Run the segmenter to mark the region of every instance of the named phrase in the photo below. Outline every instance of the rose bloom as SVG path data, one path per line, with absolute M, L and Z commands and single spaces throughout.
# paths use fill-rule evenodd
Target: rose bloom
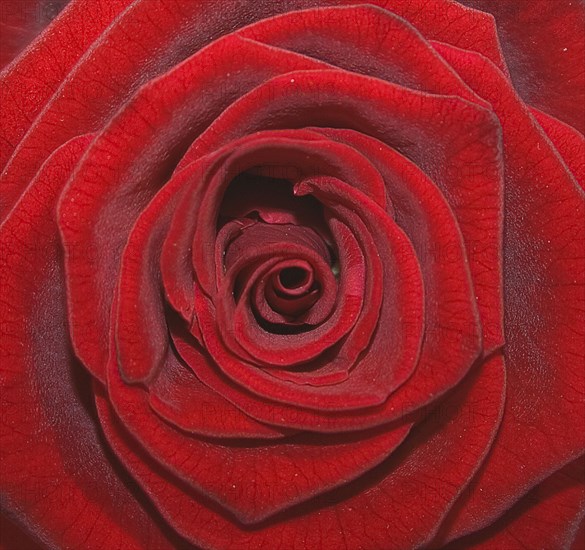
M 210 549 L 405 550 L 417 548 L 583 549 L 585 504 L 584 255 L 585 4 L 578 0 L 277 0 L 73 0 L 2 73 L 1 367 L 0 422 L 2 537 L 5 549 Z

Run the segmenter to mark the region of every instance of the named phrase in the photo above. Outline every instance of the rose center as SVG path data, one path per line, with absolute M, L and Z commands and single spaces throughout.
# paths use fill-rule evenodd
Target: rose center
M 310 287 L 313 281 L 313 276 L 312 271 L 307 270 L 300 267 L 288 267 L 279 272 L 276 282 L 276 290 L 284 294 L 296 295 L 307 291 Z
M 245 299 L 262 327 L 271 333 L 288 334 L 306 331 L 322 322 L 330 312 L 338 284 L 332 274 L 336 257 L 332 244 L 333 239 L 326 222 L 322 204 L 309 196 L 298 197 L 293 191 L 294 182 L 281 177 L 289 174 L 271 169 L 269 175 L 261 167 L 238 174 L 230 183 L 219 207 L 218 230 L 223 236 L 219 241 L 223 249 L 220 255 L 225 273 L 237 267 L 238 273 L 234 280 L 233 295 L 236 302 Z

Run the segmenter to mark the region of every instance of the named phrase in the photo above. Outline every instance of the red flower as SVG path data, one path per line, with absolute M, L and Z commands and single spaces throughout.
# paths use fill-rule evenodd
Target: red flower
M 476 10 L 453 0 L 310 1 L 75 0 L 2 74 L 2 276 L 1 482 L 8 548 L 22 547 L 25 536 L 49 548 L 385 549 L 434 548 L 578 548 L 583 538 L 585 417 L 584 344 L 584 139 L 583 4 L 575 1 L 464 2 Z

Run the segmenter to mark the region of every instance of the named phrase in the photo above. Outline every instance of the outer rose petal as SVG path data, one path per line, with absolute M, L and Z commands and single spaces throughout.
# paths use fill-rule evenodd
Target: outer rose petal
M 480 53 L 490 59 L 503 71 L 507 70 L 500 48 L 494 20 L 491 16 L 482 12 L 465 7 L 456 0 L 372 0 L 370 3 L 381 7 L 407 20 L 421 33 L 428 39 L 438 40 Z M 356 4 L 355 0 L 348 0 L 348 3 Z
M 570 126 L 534 108 L 530 111 L 551 141 L 571 172 L 572 172 L 580 186 L 585 190 L 585 139 L 582 134 Z
M 584 548 L 583 544 L 585 540 L 577 541 L 579 525 L 585 515 L 585 462 L 582 457 L 554 474 L 531 491 L 508 512 L 491 526 L 475 534 L 463 538 L 448 546 L 449 550 L 472 548 L 476 550 L 490 550 L 496 548 L 511 550 L 524 550 L 528 548 L 568 549 L 574 540 L 578 548 Z
M 278 10 L 272 0 L 257 0 L 251 10 L 243 3 L 237 5 L 238 9 L 223 9 L 217 0 L 136 0 L 118 18 L 113 18 L 112 9 L 98 6 L 98 20 L 95 28 L 97 39 L 87 54 L 73 65 L 92 40 L 83 40 L 81 51 L 69 46 L 69 40 L 62 45 L 60 34 L 67 25 L 69 12 L 80 10 L 82 14 L 73 19 L 74 29 L 84 24 L 88 7 L 83 0 L 75 0 L 55 23 L 57 30 L 56 36 L 50 35 L 48 49 L 40 58 L 50 63 L 52 49 L 67 52 L 64 70 L 54 82 L 55 94 L 45 93 L 40 104 L 35 105 L 34 113 L 40 115 L 35 119 L 30 115 L 14 124 L 16 135 L 8 141 L 16 149 L 2 177 L 3 201 L 1 215 L 5 214 L 12 206 L 25 183 L 53 150 L 76 135 L 98 130 L 114 115 L 140 85 L 172 67 L 222 34 Z M 9 123 L 19 109 L 16 99 L 8 104 L 6 112 Z M 127 1 L 116 0 L 115 6 L 125 7 Z M 25 80 L 19 93 L 26 97 Z M 11 70 L 20 71 L 21 63 L 17 63 Z M 34 57 L 34 68 L 38 71 L 39 61 Z M 100 14 L 106 8 L 111 18 Z M 50 75 L 53 70 L 50 66 L 46 72 Z M 46 32 L 38 39 L 43 42 Z M 27 129 L 26 135 L 21 134 L 23 129 Z M 7 93 L 11 95 L 14 84 Z
M 241 524 L 256 524 L 277 513 L 353 480 L 380 464 L 404 439 L 410 430 L 411 423 L 405 420 L 388 427 L 363 433 L 325 436 L 308 433 L 277 443 L 259 441 L 251 445 L 239 445 L 237 441 L 216 441 L 188 435 L 171 427 L 151 413 L 143 390 L 125 385 L 116 372 L 115 357 L 108 370 L 108 397 L 98 390 L 97 402 L 106 434 L 111 432 L 110 422 L 117 424 L 104 410 L 113 405 L 119 419 L 150 456 L 159 462 L 163 469 L 190 486 L 200 498 L 214 503 L 212 507 L 219 505 Z
M 118 14 L 130 4 L 132 0 L 86 0 L 72 3 L 45 31 L 20 58 L 3 72 L 0 87 L 1 120 L 0 131 L 0 168 L 3 168 L 16 147 L 46 103 L 90 45 L 94 42 Z M 88 12 L 92 14 L 92 25 L 84 24 Z M 43 75 L 42 79 L 38 78 L 39 73 Z
M 19 0 L 3 0 L 2 5 L 2 11 L 0 15 L 0 70 L 11 62 L 63 8 L 69 0 L 30 0 L 26 2 Z
M 494 66 L 482 56 L 437 43 L 436 48 L 478 94 L 490 101 L 502 124 L 506 173 L 504 261 L 506 346 L 505 354 L 509 381 L 505 416 L 492 452 L 444 530 L 443 536 L 448 540 L 476 530 L 490 523 L 533 486 L 582 453 L 585 447 L 585 372 L 583 365 L 585 342 L 583 319 L 585 284 L 585 196 L 523 103 Z
M 52 83 L 57 90 L 44 90 L 23 115 L 19 106 L 19 98 L 29 96 L 25 91 L 27 78 L 17 80 L 21 93 L 2 106 L 12 129 L 6 156 L 17 150 L 2 178 L 3 193 L 2 216 L 11 208 L 25 183 L 54 149 L 76 135 L 98 130 L 128 99 L 138 86 L 168 69 L 221 35 L 255 21 L 285 11 L 334 4 L 355 4 L 354 0 L 292 0 L 285 2 L 266 0 L 236 3 L 226 2 L 227 9 L 217 0 L 136 0 L 118 18 L 114 17 L 126 4 L 126 0 L 117 0 L 112 14 L 107 1 L 105 16 L 98 10 L 96 30 L 103 32 L 85 37 L 79 49 L 60 41 L 62 29 L 67 28 L 69 12 L 80 10 L 83 14 L 72 19 L 74 28 L 81 26 L 87 5 L 84 0 L 76 0 L 55 23 L 56 32 L 48 38 L 50 46 L 42 56 L 32 56 L 29 77 L 35 78 L 39 63 L 48 63 L 44 72 L 52 73 L 52 49 L 65 52 L 66 62 L 55 64 L 61 70 Z M 402 16 L 430 38 L 473 49 L 487 56 L 504 69 L 492 19 L 478 12 L 465 8 L 452 0 L 376 0 L 377 4 Z M 88 54 L 80 59 L 80 54 L 99 35 Z M 14 70 L 20 71 L 24 61 L 16 63 Z M 42 43 L 48 33 L 43 33 L 37 42 Z M 112 19 L 112 26 L 104 29 Z
M 93 136 L 81 136 L 63 146 L 52 155 L 1 229 L 0 256 L 2 319 L 0 427 L 1 481 L 4 508 L 23 522 L 22 527 L 49 547 L 81 547 L 97 549 L 113 545 L 138 550 L 151 544 L 158 548 L 172 548 L 171 539 L 167 539 L 150 514 L 126 488 L 123 471 L 112 465 L 111 457 L 104 453 L 103 443 L 92 413 L 87 408 L 87 384 L 82 367 L 73 357 L 66 337 L 66 315 L 58 231 L 52 216 L 59 191 Z M 111 505 L 113 499 L 116 503 L 115 511 Z
M 463 3 L 494 15 L 503 50 L 515 87 L 526 102 L 571 125 L 581 132 L 585 132 L 585 32 L 585 5 L 582 0 L 458 0 Z
M 482 102 L 470 89 L 465 86 L 458 76 L 437 54 L 426 39 L 404 19 L 391 12 L 368 4 L 349 7 L 320 8 L 286 14 L 261 21 L 238 32 L 241 36 L 321 60 L 341 69 L 375 77 L 413 89 L 438 94 L 455 95 L 471 101 Z M 425 15 L 429 8 L 425 6 Z M 341 33 L 343 40 L 338 39 Z M 362 29 L 369 30 L 365 34 Z
M 282 437 L 290 432 L 284 429 L 279 430 L 268 425 L 260 423 L 249 417 L 217 393 L 203 384 L 186 365 L 182 364 L 173 352 L 169 350 L 165 364 L 154 381 L 148 387 L 148 397 L 150 406 L 158 415 L 173 425 L 188 432 L 215 438 L 252 438 L 257 439 Z

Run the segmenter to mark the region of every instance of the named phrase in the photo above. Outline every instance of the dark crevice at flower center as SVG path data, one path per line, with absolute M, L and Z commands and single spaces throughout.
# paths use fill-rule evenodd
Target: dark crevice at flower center
M 288 290 L 293 290 L 303 289 L 310 284 L 311 278 L 311 272 L 307 270 L 297 267 L 290 267 L 282 270 L 277 276 L 281 286 Z
M 267 171 L 258 169 L 241 173 L 232 180 L 224 195 L 219 212 L 218 223 L 218 230 L 226 223 L 234 219 L 247 218 L 271 224 L 282 224 L 286 223 L 311 227 L 321 235 L 329 245 L 331 240 L 328 228 L 324 221 L 323 210 L 321 203 L 311 196 L 295 196 L 293 192 L 294 180 L 268 176 L 257 173 Z M 270 173 L 280 174 L 276 167 L 271 167 Z
M 313 327 L 305 324 L 279 323 L 269 323 L 254 311 L 254 316 L 259 325 L 267 332 L 280 335 L 302 334 L 303 333 L 308 332 L 313 329 Z
M 276 312 L 286 317 L 292 323 L 296 317 L 301 316 L 311 308 L 319 300 L 321 287 L 319 282 L 315 280 L 312 268 L 303 262 L 303 266 L 292 266 L 279 269 L 268 280 L 263 288 L 267 304 Z

